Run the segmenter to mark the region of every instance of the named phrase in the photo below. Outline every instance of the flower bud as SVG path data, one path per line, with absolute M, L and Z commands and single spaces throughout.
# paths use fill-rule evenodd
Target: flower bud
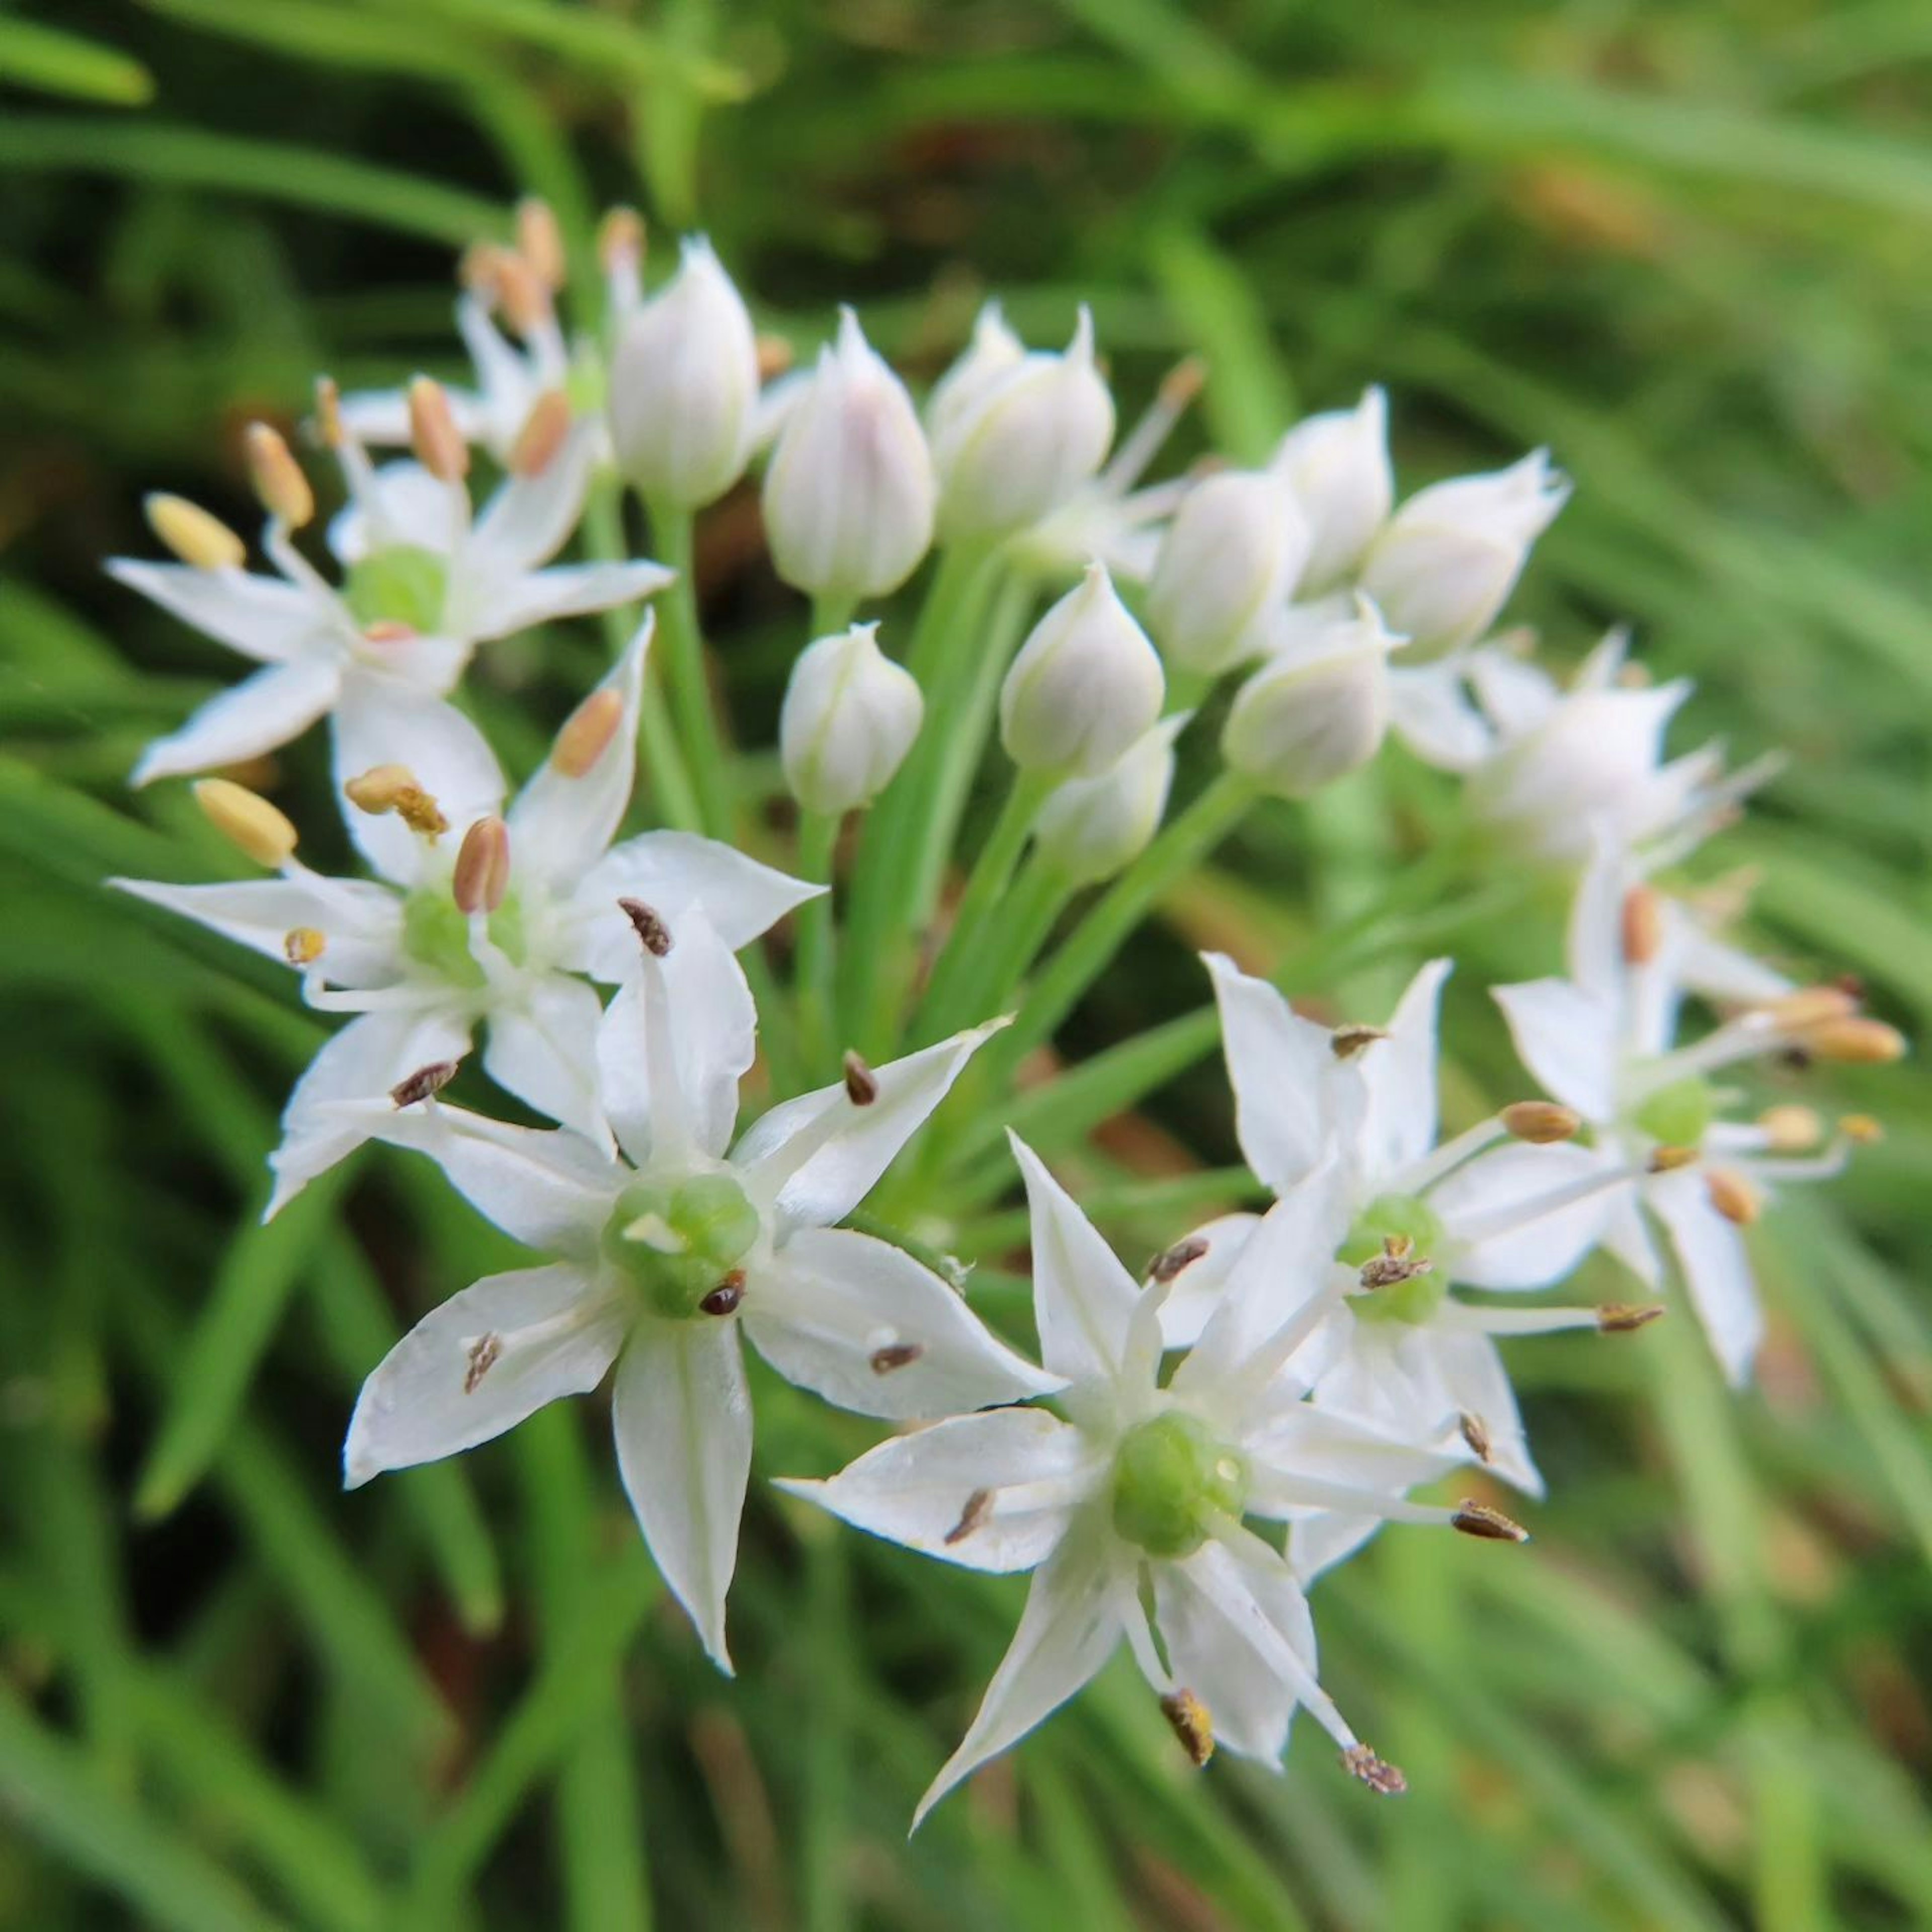
M 1472 641 L 1486 632 L 1520 574 L 1532 542 L 1553 519 L 1567 497 L 1569 487 L 1550 470 L 1546 453 L 1538 450 L 1504 471 L 1453 479 L 1424 489 L 1403 504 L 1372 547 L 1363 568 L 1362 587 L 1380 606 L 1390 625 L 1426 647 L 1445 649 Z
M 1312 650 L 1275 659 L 1256 672 L 1238 692 L 1223 730 L 1221 748 L 1228 764 L 1280 797 L 1302 798 L 1365 764 L 1378 750 L 1387 727 L 1389 701 L 1386 659 L 1388 651 L 1403 641 L 1388 632 L 1373 604 L 1359 599 L 1355 616 L 1333 625 Z
M 818 363 L 785 416 L 764 485 L 763 507 L 768 540 L 777 573 L 788 584 L 812 595 L 832 599 L 878 596 L 894 590 L 916 568 L 932 541 L 937 488 L 932 459 L 910 397 L 898 377 L 866 343 L 855 314 L 843 311 L 837 344 L 821 350 Z
M 919 731 L 924 710 L 922 694 L 911 674 L 883 655 L 876 644 L 876 624 L 863 624 L 810 644 L 794 666 L 782 710 L 779 728 L 781 757 L 788 784 L 800 802 L 811 812 L 834 815 L 868 804 L 893 777 Z
M 929 440 L 934 447 L 956 435 L 959 424 L 976 413 L 988 393 L 1026 358 L 1025 345 L 1006 322 L 999 303 L 988 301 L 982 306 L 975 321 L 972 341 L 939 380 L 928 398 L 924 416 Z
M 1386 398 L 1380 387 L 1371 387 L 1354 410 L 1327 412 L 1310 417 L 1290 430 L 1278 447 L 1269 466 L 1292 488 L 1310 526 L 1311 544 L 1302 576 L 1304 591 L 1318 593 L 1352 574 L 1390 514 L 1394 500 L 1394 478 L 1388 452 Z
M 1157 720 L 1166 692 L 1160 662 L 1145 634 L 1118 598 L 1104 566 L 1090 563 L 1082 582 L 1049 609 L 1030 633 L 1006 676 L 1000 699 L 1002 742 L 1015 763 L 1025 769 L 1094 777 L 1114 764 Z
M 1096 776 L 1068 779 L 1052 793 L 1040 810 L 1032 834 L 1040 857 L 1070 887 L 1103 880 L 1124 869 L 1151 841 L 1165 812 L 1174 771 L 1174 742 L 1192 714 L 1182 713 L 1161 719 L 1130 747 L 1115 764 Z
M 1212 676 L 1262 651 L 1268 617 L 1292 596 L 1310 552 L 1312 538 L 1308 523 L 1287 484 L 1270 472 L 1227 472 L 1210 476 L 1188 490 L 1162 539 L 1147 596 L 1150 628 L 1169 662 Z
M 1064 354 L 1031 351 L 1010 362 L 1010 337 L 988 335 L 983 348 L 976 338 L 950 389 L 936 394 L 931 417 L 933 458 L 940 487 L 940 521 L 948 536 L 1001 535 L 1036 524 L 1066 502 L 1098 471 L 1113 436 L 1114 413 L 1112 396 L 1094 362 L 1090 315 L 1083 306 L 1072 340 Z
M 746 305 L 705 240 L 694 237 L 683 243 L 678 272 L 665 288 L 628 316 L 622 328 L 610 367 L 608 412 L 612 440 L 620 469 L 641 494 L 679 509 L 696 509 L 718 499 L 741 476 L 751 453 L 759 388 L 756 337 Z

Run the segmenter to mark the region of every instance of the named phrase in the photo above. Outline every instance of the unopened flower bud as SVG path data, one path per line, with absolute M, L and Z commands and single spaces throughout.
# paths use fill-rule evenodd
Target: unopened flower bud
M 1228 471 L 1208 476 L 1187 492 L 1162 539 L 1147 596 L 1150 628 L 1170 663 L 1206 675 L 1216 675 L 1264 648 L 1266 621 L 1274 609 L 1292 597 L 1310 552 L 1310 526 L 1287 484 L 1272 472 Z
M 1165 680 L 1159 658 L 1147 636 L 1118 598 L 1104 565 L 1090 563 L 1082 583 L 1053 605 L 1034 627 L 1008 672 L 999 699 L 1002 741 L 1010 756 L 1023 769 L 1091 777 L 1106 771 L 1156 723 L 1165 697 Z
M 877 625 L 866 623 L 817 640 L 807 647 L 794 664 L 781 712 L 779 735 L 781 758 L 788 786 L 807 810 L 833 816 L 869 803 L 894 776 L 918 733 L 923 716 L 923 701 L 917 682 L 903 667 L 886 658 L 876 644 Z
M 854 313 L 844 311 L 836 346 L 826 348 L 786 416 L 764 482 L 762 501 L 768 541 L 777 572 L 788 584 L 812 595 L 832 599 L 879 596 L 896 589 L 916 568 L 932 542 L 937 489 L 932 458 L 910 397 L 898 377 L 867 344 Z
M 1447 649 L 1474 640 L 1485 632 L 1516 583 L 1534 541 L 1550 524 L 1565 500 L 1568 487 L 1551 471 L 1546 452 L 1538 451 L 1502 472 L 1456 478 L 1427 488 L 1402 504 L 1371 548 L 1363 568 L 1362 586 L 1381 607 L 1390 625 L 1429 649 Z
M 1180 714 L 1158 721 L 1111 766 L 1093 777 L 1069 778 L 1050 794 L 1035 821 L 1032 835 L 1040 858 L 1070 888 L 1097 882 L 1123 871 L 1151 841 L 1165 812 L 1174 769 L 1174 742 L 1192 714 Z
M 752 451 L 760 380 L 755 336 L 750 315 L 740 293 L 704 239 L 694 237 L 683 243 L 678 271 L 669 284 L 625 320 L 612 362 L 608 394 L 610 430 L 619 466 L 644 495 L 680 509 L 698 508 L 722 496 L 741 476 Z
M 275 806 L 247 788 L 222 778 L 199 780 L 192 788 L 196 802 L 210 822 L 245 856 L 263 868 L 279 868 L 292 855 L 297 844 L 297 832 L 292 822 Z
M 975 320 L 972 339 L 968 347 L 935 384 L 926 401 L 925 418 L 928 438 L 934 448 L 956 437 L 962 424 L 975 417 L 988 393 L 1026 359 L 1024 344 L 1006 322 L 999 302 L 991 300 L 982 305 Z
M 1386 659 L 1388 651 L 1403 640 L 1388 632 L 1374 608 L 1363 601 L 1353 616 L 1330 626 L 1312 649 L 1263 665 L 1238 692 L 1223 730 L 1220 748 L 1228 765 L 1280 797 L 1302 798 L 1356 769 L 1376 754 L 1386 730 L 1389 705 Z
M 1553 1144 L 1572 1139 L 1581 1129 L 1581 1118 L 1574 1110 L 1551 1102 L 1526 1101 L 1510 1104 L 1502 1109 L 1498 1118 L 1510 1136 L 1532 1144 Z
M 1064 353 L 1030 352 L 988 379 L 986 356 L 946 394 L 938 397 L 932 416 L 932 458 L 940 482 L 940 523 L 948 536 L 995 536 L 1031 526 L 1061 506 L 1098 471 L 1112 438 L 1115 416 L 1111 394 L 1094 362 L 1090 315 L 1083 306 L 1073 338 Z M 973 364 L 979 344 L 967 358 Z
M 244 562 L 247 553 L 242 538 L 210 512 L 184 497 L 165 493 L 151 493 L 144 499 L 144 513 L 155 536 L 181 562 L 202 571 L 238 568 Z
M 1309 525 L 1311 545 L 1303 571 L 1303 588 L 1312 594 L 1326 590 L 1352 574 L 1389 515 L 1394 501 L 1394 479 L 1387 447 L 1387 400 L 1382 388 L 1370 388 L 1354 409 L 1324 412 L 1310 417 L 1287 433 L 1269 465 L 1292 488 Z
M 471 824 L 461 842 L 452 875 L 451 894 L 458 910 L 466 914 L 495 912 L 501 905 L 507 892 L 510 872 L 510 849 L 508 830 L 502 818 L 487 815 Z
M 312 488 L 282 436 L 268 424 L 257 422 L 249 424 L 245 439 L 247 459 L 256 495 L 271 516 L 291 530 L 302 529 L 314 518 L 315 503 Z

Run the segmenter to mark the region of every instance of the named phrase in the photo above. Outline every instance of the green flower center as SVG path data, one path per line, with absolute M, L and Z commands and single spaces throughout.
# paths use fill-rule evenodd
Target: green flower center
M 1204 1544 L 1216 1516 L 1240 1517 L 1250 1474 L 1245 1457 L 1216 1441 L 1202 1422 L 1185 1412 L 1171 1410 L 1137 1425 L 1124 1437 L 1116 1452 L 1113 1474 L 1112 1516 L 1114 1528 L 1123 1538 L 1160 1558 L 1183 1558 Z
M 468 918 L 457 907 L 446 888 L 425 887 L 410 894 L 404 903 L 403 944 L 408 957 L 447 982 L 478 991 L 487 984 L 486 974 L 471 952 Z M 516 965 L 525 964 L 527 956 L 526 930 L 522 910 L 515 895 L 511 893 L 488 918 L 488 929 L 491 940 Z
M 754 1244 L 760 1233 L 760 1217 L 736 1180 L 724 1174 L 693 1175 L 674 1182 L 640 1181 L 622 1194 L 602 1238 L 604 1252 L 634 1283 L 650 1311 L 670 1320 L 728 1314 L 736 1305 L 743 1286 L 736 1265 Z
M 1352 1226 L 1337 1258 L 1350 1268 L 1358 1269 L 1385 1252 L 1389 1240 L 1408 1241 L 1414 1258 L 1436 1259 L 1438 1268 L 1351 1298 L 1348 1306 L 1358 1319 L 1402 1322 L 1418 1326 L 1430 1320 L 1439 1308 L 1447 1292 L 1447 1275 L 1441 1268 L 1446 1236 L 1440 1216 L 1420 1197 L 1391 1194 L 1378 1197 L 1366 1205 Z
M 1651 1094 L 1636 1110 L 1632 1119 L 1640 1131 L 1666 1145 L 1695 1148 L 1700 1144 L 1718 1111 L 1714 1096 L 1708 1082 L 1695 1076 L 1677 1081 Z
M 401 622 L 420 634 L 434 634 L 441 628 L 447 584 L 447 561 L 437 554 L 418 546 L 395 545 L 370 552 L 349 566 L 345 574 L 344 597 L 350 611 L 364 628 L 382 622 Z

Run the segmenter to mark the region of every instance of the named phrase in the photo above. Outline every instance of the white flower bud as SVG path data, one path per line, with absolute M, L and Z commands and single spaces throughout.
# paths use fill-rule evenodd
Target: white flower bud
M 975 411 L 987 393 L 1026 358 L 1025 345 L 1005 322 L 999 303 L 988 301 L 976 318 L 971 344 L 935 385 L 927 400 L 925 415 L 928 438 L 935 448 L 952 434 L 959 422 Z
M 1054 790 L 1042 806 L 1034 827 L 1034 839 L 1042 859 L 1071 887 L 1097 882 L 1123 871 L 1151 841 L 1165 812 L 1174 769 L 1174 742 L 1193 714 L 1180 713 L 1162 719 L 1132 745 L 1114 764 L 1096 776 L 1070 779 Z
M 1303 798 L 1365 764 L 1378 748 L 1387 728 L 1389 706 L 1387 653 L 1404 640 L 1387 631 L 1376 608 L 1364 598 L 1351 616 L 1336 624 L 1310 650 L 1276 658 L 1255 672 L 1238 693 L 1224 728 L 1221 748 L 1227 764 L 1280 797 Z
M 1189 489 L 1164 536 L 1147 596 L 1150 628 L 1168 661 L 1187 670 L 1214 676 L 1264 649 L 1270 616 L 1292 596 L 1310 551 L 1312 538 L 1306 520 L 1286 482 L 1269 472 L 1228 472 L 1213 475 Z
M 785 415 L 764 487 L 763 506 L 768 541 L 778 575 L 792 586 L 815 596 L 839 599 L 881 596 L 896 588 L 916 568 L 932 541 L 937 490 L 932 459 L 910 397 L 903 384 L 866 341 L 855 314 L 843 310 L 837 344 L 822 350 L 817 366 Z
M 1148 637 L 1116 595 L 1105 566 L 1090 563 L 1082 583 L 1050 608 L 1034 628 L 1008 672 L 1000 694 L 1001 740 L 1011 758 L 1024 769 L 1093 776 L 1108 769 L 1156 721 L 1165 696 L 1165 680 L 1158 656 Z
M 1546 452 L 1538 451 L 1504 471 L 1456 478 L 1424 489 L 1403 504 L 1372 547 L 1364 568 L 1361 586 L 1382 609 L 1390 624 L 1429 649 L 1449 648 L 1475 640 L 1487 629 L 1520 576 L 1532 544 L 1555 517 L 1568 495 L 1568 486 L 1551 470 Z
M 948 536 L 998 536 L 1034 525 L 1067 502 L 1098 470 L 1112 439 L 1115 416 L 1111 394 L 1094 362 L 1090 315 L 1083 306 L 1072 340 L 1064 352 L 1030 352 L 1010 360 L 1012 339 L 1001 322 L 988 328 L 936 392 L 929 415 L 934 461 L 940 484 L 940 520 Z
M 1323 412 L 1308 418 L 1290 430 L 1278 447 L 1270 466 L 1292 488 L 1311 527 L 1311 548 L 1303 574 L 1304 590 L 1317 593 L 1352 574 L 1390 514 L 1394 502 L 1394 478 L 1388 450 L 1386 398 L 1380 387 L 1371 387 L 1354 410 Z
M 868 623 L 818 640 L 806 648 L 794 665 L 781 712 L 779 735 L 782 760 L 788 786 L 802 805 L 816 813 L 838 814 L 869 803 L 894 776 L 920 728 L 924 704 L 918 685 L 908 670 L 883 656 L 876 643 L 877 625 Z
M 683 242 L 678 272 L 667 286 L 625 319 L 611 362 L 608 404 L 610 431 L 619 467 L 640 493 L 681 509 L 696 509 L 718 499 L 741 476 L 751 452 L 760 388 L 754 325 L 742 298 L 704 239 L 694 237 Z

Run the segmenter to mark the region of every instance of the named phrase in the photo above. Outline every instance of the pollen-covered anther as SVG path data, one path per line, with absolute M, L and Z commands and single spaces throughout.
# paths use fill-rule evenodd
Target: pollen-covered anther
M 1700 1156 L 1698 1148 L 1664 1144 L 1652 1149 L 1646 1162 L 1648 1172 L 1658 1174 L 1678 1171 L 1695 1164 Z
M 239 568 L 246 560 L 246 547 L 240 536 L 211 512 L 178 494 L 151 492 L 144 500 L 144 512 L 152 531 L 164 547 L 182 562 L 200 571 Z
M 611 743 L 622 720 L 625 706 L 621 693 L 607 688 L 592 693 L 579 704 L 558 733 L 550 756 L 551 766 L 562 776 L 572 779 L 584 778 L 595 767 Z
M 1395 1796 L 1404 1794 L 1408 1790 L 1407 1779 L 1400 1768 L 1379 1756 L 1366 1744 L 1358 1744 L 1349 1747 L 1342 1753 L 1342 1764 L 1348 1772 L 1379 1796 Z
M 1332 1054 L 1338 1060 L 1352 1058 L 1373 1044 L 1389 1036 L 1386 1029 L 1363 1024 L 1348 1024 L 1333 1029 L 1330 1039 Z
M 511 872 L 510 840 L 507 826 L 500 817 L 488 814 L 473 822 L 464 836 L 452 874 L 451 892 L 458 909 L 466 915 L 497 911 L 506 896 Z
M 567 273 L 567 258 L 561 230 L 554 213 L 548 203 L 538 196 L 526 196 L 519 202 L 514 214 L 518 251 L 542 281 L 554 291 L 564 286 Z
M 1458 1504 L 1450 1524 L 1458 1532 L 1478 1539 L 1522 1544 L 1529 1540 L 1529 1532 L 1501 1511 L 1474 1498 L 1465 1498 Z
M 550 292 L 528 262 L 514 250 L 496 249 L 490 258 L 488 286 L 512 331 L 526 338 L 545 327 L 553 320 L 554 310 Z
M 1787 1154 L 1807 1152 L 1817 1145 L 1823 1136 L 1823 1125 L 1819 1115 L 1812 1108 L 1797 1104 L 1783 1104 L 1769 1108 L 1760 1116 L 1756 1124 L 1766 1136 L 1768 1150 Z
M 794 345 L 786 338 L 763 333 L 755 338 L 754 348 L 758 374 L 760 382 L 769 382 L 790 369 L 796 358 Z
M 1161 406 L 1173 412 L 1188 407 L 1203 389 L 1208 377 L 1208 366 L 1204 358 L 1191 355 L 1174 365 L 1162 380 L 1157 392 Z
M 868 1107 L 876 1102 L 880 1090 L 878 1077 L 866 1060 L 854 1049 L 847 1049 L 842 1058 L 842 1076 L 848 1098 L 855 1107 Z
M 1819 1024 L 1855 1016 L 1860 1009 L 1857 994 L 1838 985 L 1820 985 L 1799 989 L 1771 1000 L 1759 1010 L 1780 1031 L 1800 1034 Z
M 1707 1168 L 1704 1177 L 1707 1193 L 1712 1207 L 1725 1219 L 1737 1226 L 1750 1226 L 1758 1219 L 1762 1209 L 1762 1198 L 1758 1191 L 1743 1174 L 1730 1168 Z
M 1606 1335 L 1634 1332 L 1663 1317 L 1667 1310 L 1663 1304 L 1610 1304 L 1600 1306 L 1597 1310 L 1598 1331 Z
M 942 1539 L 946 1546 L 955 1546 L 983 1526 L 991 1516 L 995 1492 L 988 1487 L 972 1490 L 965 1500 L 958 1520 Z
M 1879 1119 L 1868 1114 L 1855 1113 L 1840 1117 L 1838 1123 L 1839 1130 L 1846 1140 L 1856 1144 L 1868 1145 L 1877 1144 L 1885 1138 L 1885 1129 Z
M 746 1279 L 743 1270 L 734 1269 L 726 1274 L 698 1304 L 700 1312 L 720 1318 L 734 1312 L 743 1300 Z
M 528 479 L 542 475 L 554 460 L 568 437 L 572 416 L 568 400 L 560 390 L 546 391 L 536 400 L 518 432 L 509 453 L 507 467 L 513 475 Z
M 275 806 L 250 790 L 227 779 L 212 778 L 198 781 L 192 788 L 196 802 L 211 824 L 248 857 L 266 868 L 279 868 L 292 856 L 298 839 L 294 824 Z
M 414 1071 L 390 1089 L 390 1097 L 394 1107 L 400 1110 L 432 1098 L 448 1084 L 459 1070 L 460 1061 L 453 1060 L 430 1063 Z
M 1905 1036 L 1898 1029 L 1882 1021 L 1857 1014 L 1825 1022 L 1804 1029 L 1798 1042 L 1814 1058 L 1837 1064 L 1852 1065 L 1888 1065 L 1901 1058 L 1908 1049 Z
M 1498 1116 L 1507 1132 L 1516 1139 L 1532 1144 L 1552 1144 L 1572 1140 L 1581 1128 L 1581 1116 L 1574 1110 L 1550 1101 L 1529 1100 L 1513 1103 L 1503 1108 Z
M 1493 1460 L 1493 1442 L 1488 1426 L 1481 1417 L 1466 1411 L 1459 1416 L 1459 1431 L 1463 1441 L 1480 1462 L 1487 1465 Z
M 1204 1767 L 1214 1754 L 1215 1745 L 1212 1718 L 1208 1707 L 1194 1692 L 1184 1686 L 1161 1696 L 1159 1706 L 1192 1763 L 1197 1768 Z
M 246 454 L 252 485 L 260 502 L 270 515 L 291 530 L 302 528 L 313 518 L 316 505 L 312 487 L 280 434 L 268 424 L 258 422 L 249 424 L 245 436 Z
M 1654 888 L 1640 883 L 1626 891 L 1621 910 L 1620 937 L 1623 957 L 1629 964 L 1639 966 L 1649 964 L 1657 958 L 1663 942 L 1662 903 Z
M 674 945 L 670 928 L 660 914 L 644 901 L 626 896 L 618 900 L 619 908 L 626 914 L 644 949 L 656 958 L 668 956 Z
M 1197 1234 L 1188 1237 L 1156 1254 L 1147 1267 L 1146 1276 L 1151 1282 L 1164 1285 L 1172 1282 L 1191 1264 L 1206 1255 L 1211 1244 L 1206 1237 Z
M 470 466 L 469 447 L 458 425 L 446 391 L 431 377 L 418 376 L 410 383 L 407 394 L 411 446 L 419 462 L 437 481 L 453 485 L 466 478 Z
M 473 1394 L 482 1380 L 502 1355 L 502 1338 L 493 1331 L 478 1337 L 472 1343 L 467 1354 L 463 1390 L 465 1395 Z
M 643 217 L 632 207 L 619 206 L 608 210 L 599 223 L 596 236 L 596 249 L 599 264 L 606 275 L 634 272 L 641 268 L 646 252 L 646 231 Z
M 1432 1272 L 1435 1263 L 1430 1258 L 1416 1255 L 1413 1240 L 1406 1235 L 1393 1234 L 1384 1237 L 1382 1253 L 1364 1263 L 1358 1274 L 1362 1288 L 1372 1292 L 1391 1288 Z
M 435 798 L 422 787 L 408 767 L 395 763 L 376 766 L 345 782 L 343 790 L 351 803 L 374 816 L 394 812 L 412 831 L 433 841 L 448 830 L 448 824 Z
M 874 1373 L 882 1376 L 913 1364 L 922 1358 L 925 1352 L 923 1344 L 914 1342 L 901 1342 L 882 1346 L 872 1351 L 868 1360 Z
M 314 964 L 322 957 L 326 947 L 325 934 L 314 927 L 298 926 L 287 931 L 284 938 L 284 952 L 290 965 L 302 968 Z
M 339 451 L 346 442 L 346 433 L 342 416 L 339 386 L 332 377 L 317 377 L 314 392 L 314 426 L 316 439 L 325 448 Z

